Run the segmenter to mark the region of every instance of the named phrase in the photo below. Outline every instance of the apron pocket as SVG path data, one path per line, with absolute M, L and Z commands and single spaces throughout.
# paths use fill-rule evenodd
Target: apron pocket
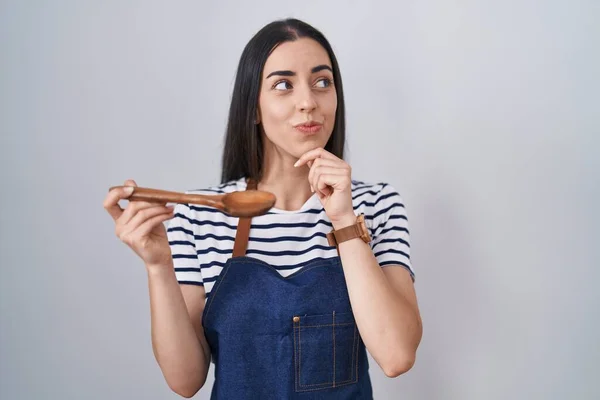
M 318 390 L 337 387 L 357 382 L 358 372 L 358 352 L 360 337 L 352 313 L 339 313 L 334 312 L 330 314 L 297 316 L 293 318 L 295 378 L 295 388 L 297 392 Z

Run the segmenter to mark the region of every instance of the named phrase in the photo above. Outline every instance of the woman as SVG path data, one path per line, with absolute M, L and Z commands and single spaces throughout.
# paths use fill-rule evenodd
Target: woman
M 149 276 L 153 351 L 169 386 L 183 397 L 191 397 L 205 384 L 211 356 L 216 368 L 212 399 L 286 399 L 291 398 L 372 399 L 366 349 L 388 377 L 396 377 L 412 368 L 422 331 L 409 256 L 409 232 L 402 198 L 389 184 L 367 184 L 352 179 L 350 166 L 342 159 L 345 140 L 343 88 L 337 61 L 329 43 L 319 31 L 299 20 L 291 19 L 266 25 L 247 44 L 240 59 L 229 116 L 224 154 L 221 185 L 188 193 L 224 193 L 255 188 L 276 194 L 277 202 L 267 215 L 239 220 L 212 208 L 180 204 L 174 207 L 132 200 L 124 211 L 117 203 L 131 194 L 131 189 L 113 190 L 106 196 L 105 207 L 115 220 L 117 235 L 143 259 Z M 171 219 L 168 231 L 162 224 Z M 136 186 L 130 179 L 125 186 Z

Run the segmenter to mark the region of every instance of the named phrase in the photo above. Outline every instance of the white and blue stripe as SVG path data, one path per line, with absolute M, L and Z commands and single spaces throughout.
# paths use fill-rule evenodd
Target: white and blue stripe
M 299 210 L 289 211 L 273 208 L 266 214 L 252 219 L 247 255 L 270 264 L 284 277 L 297 271 L 310 261 L 337 257 L 336 249 L 328 245 L 326 234 L 333 228 L 315 193 Z M 203 285 L 208 296 L 227 259 L 231 258 L 238 220 L 214 208 L 177 203 L 174 217 L 168 224 L 168 237 L 172 252 L 176 276 L 180 284 Z M 408 222 L 402 198 L 392 186 L 384 183 L 370 184 L 352 180 L 352 196 L 355 214 L 363 213 L 373 239 L 371 245 L 380 266 L 399 265 L 408 269 L 414 278 L 414 274 L 410 260 L 410 247 Z M 228 193 L 247 189 L 244 178 L 206 189 L 189 191 L 186 193 L 203 194 Z

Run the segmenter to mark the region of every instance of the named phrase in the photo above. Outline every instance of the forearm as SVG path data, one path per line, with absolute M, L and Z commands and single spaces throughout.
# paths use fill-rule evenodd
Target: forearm
M 182 294 L 173 269 L 168 267 L 147 267 L 149 291 L 150 295 L 152 344 L 155 357 L 170 388 L 179 394 L 187 397 L 192 396 L 204 385 L 208 368 L 208 360 L 193 326 Z
M 422 331 L 420 317 L 412 304 L 391 285 L 368 244 L 357 238 L 339 244 L 339 251 L 347 284 L 350 299 L 356 322 L 362 338 L 367 348 L 373 357 L 388 376 L 396 376 L 410 369 L 414 362 L 416 350 L 420 341 Z M 335 230 L 351 224 L 350 222 L 338 224 Z

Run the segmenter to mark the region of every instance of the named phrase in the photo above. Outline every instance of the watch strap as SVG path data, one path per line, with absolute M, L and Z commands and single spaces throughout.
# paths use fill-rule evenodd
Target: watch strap
M 361 238 L 364 242 L 369 242 L 370 238 L 368 230 L 367 231 L 363 213 L 357 217 L 356 223 L 338 230 L 333 230 L 326 235 L 328 242 L 330 246 L 336 246 L 343 242 L 356 238 Z

